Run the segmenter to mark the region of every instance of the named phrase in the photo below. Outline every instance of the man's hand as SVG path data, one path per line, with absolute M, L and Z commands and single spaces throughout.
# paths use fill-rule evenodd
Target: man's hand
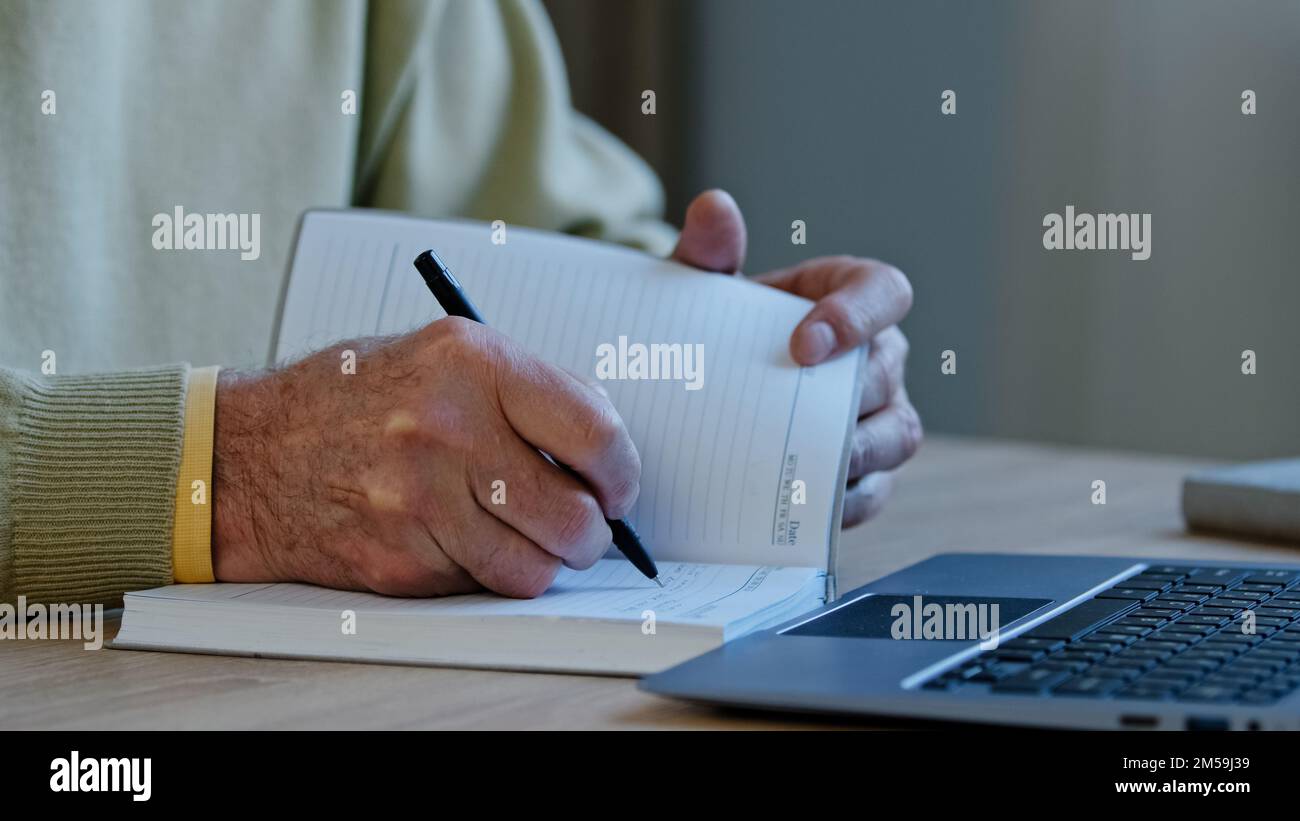
M 904 366 L 908 350 L 907 340 L 896 326 L 912 306 L 911 284 L 898 269 L 876 260 L 842 256 L 812 259 L 795 266 L 759 275 L 755 280 L 815 301 L 815 305 L 794 331 L 790 343 L 791 356 L 800 364 L 812 365 L 864 345 L 868 346 L 844 507 L 844 526 L 853 526 L 873 516 L 883 504 L 892 485 L 892 469 L 909 459 L 919 446 L 923 435 L 919 416 L 907 397 L 904 381 Z M 734 200 L 723 191 L 708 191 L 691 203 L 673 259 L 695 267 L 731 274 L 739 273 L 745 257 L 746 231 L 742 215 Z
M 617 413 L 601 393 L 564 371 L 544 363 L 490 328 L 451 317 L 399 338 L 348 341 L 283 369 L 247 374 L 223 373 L 218 387 L 215 424 L 213 546 L 215 575 L 221 581 L 297 581 L 404 596 L 434 596 L 488 589 L 517 598 L 537 596 L 549 586 L 561 563 L 581 570 L 594 564 L 612 543 L 606 519 L 626 516 L 639 492 L 640 459 Z M 579 472 L 588 486 L 568 476 L 538 454 L 540 448 Z M 346 348 L 356 352 L 355 373 L 343 374 L 341 354 Z

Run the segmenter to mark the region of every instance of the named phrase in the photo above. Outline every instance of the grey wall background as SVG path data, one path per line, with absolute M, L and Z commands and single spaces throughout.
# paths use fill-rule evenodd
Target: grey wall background
M 678 219 L 689 193 L 714 185 L 731 189 L 746 212 L 752 240 L 748 270 L 759 271 L 815 254 L 844 252 L 885 258 L 910 274 L 918 298 L 904 328 L 913 342 L 909 386 L 929 430 L 1235 458 L 1300 454 L 1300 327 L 1300 264 L 1295 241 L 1300 203 L 1300 3 L 1164 0 L 1160 2 L 1000 3 L 731 0 L 550 1 L 574 80 L 575 102 L 646 155 L 666 180 L 671 218 Z M 1151 212 L 1153 255 L 1142 263 L 1121 252 L 1044 251 L 1042 217 L 1071 203 L 1082 212 Z M 639 115 L 642 88 L 658 90 L 658 116 Z M 807 221 L 808 246 L 790 245 L 790 222 Z M 1239 357 L 1247 347 L 1258 355 L 1258 374 L 1242 375 Z M 957 351 L 958 374 L 940 375 L 940 351 Z M 957 91 L 957 116 L 940 115 L 940 93 Z M 1241 91 L 1258 93 L 1258 114 L 1240 114 Z

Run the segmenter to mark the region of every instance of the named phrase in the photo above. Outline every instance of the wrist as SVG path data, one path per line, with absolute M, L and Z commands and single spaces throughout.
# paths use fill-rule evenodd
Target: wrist
M 213 446 L 212 531 L 212 559 L 214 576 L 219 581 L 273 581 L 281 578 L 274 565 L 274 519 L 269 513 L 267 502 L 273 492 L 269 455 L 270 430 L 275 405 L 272 381 L 259 374 L 223 370 L 218 377 L 215 405 Z

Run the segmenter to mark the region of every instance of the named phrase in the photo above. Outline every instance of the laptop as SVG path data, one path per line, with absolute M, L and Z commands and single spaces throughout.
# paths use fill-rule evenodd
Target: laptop
M 652 693 L 712 705 L 913 720 L 1088 729 L 1300 729 L 1300 567 L 1211 562 L 1171 562 L 1109 557 L 978 554 L 941 554 L 847 593 L 834 602 L 780 626 L 742 638 L 642 681 L 641 688 Z

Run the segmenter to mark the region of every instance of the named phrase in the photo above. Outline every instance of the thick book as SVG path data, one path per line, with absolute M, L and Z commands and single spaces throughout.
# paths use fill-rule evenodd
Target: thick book
M 835 559 L 851 435 L 856 419 L 860 352 L 811 367 L 797 366 L 788 353 L 789 336 L 812 305 L 808 300 L 736 277 L 705 273 L 620 246 L 509 226 L 502 232 L 482 223 L 427 221 L 384 212 L 320 210 L 304 214 L 284 288 L 271 360 L 287 360 L 349 338 L 406 332 L 445 316 L 411 264 L 419 253 L 432 247 L 453 271 L 488 323 L 538 356 L 589 378 L 601 379 L 642 457 L 641 494 L 629 519 L 662 569 L 663 591 L 635 573 L 616 551 L 584 574 L 564 570 L 552 589 L 533 601 L 514 601 L 486 594 L 433 600 L 407 600 L 289 585 L 176 586 L 129 594 L 116 646 L 284 656 L 635 674 L 658 670 L 754 629 L 795 617 L 833 597 Z M 355 615 L 355 633 L 347 634 L 343 610 Z
M 1252 538 L 1300 543 L 1300 459 L 1283 459 L 1234 465 L 1211 469 L 1190 475 L 1184 479 L 1182 498 L 1183 513 L 1190 528 L 1239 535 Z
M 403 599 L 296 584 L 242 584 L 176 585 L 126 595 L 124 618 L 114 647 L 259 656 L 632 675 L 658 672 L 746 633 L 789 620 L 821 604 L 824 588 L 815 569 L 659 562 L 662 589 L 647 581 L 627 560 L 607 558 L 581 573 L 563 567 L 551 588 L 537 599 L 511 599 L 485 593 L 434 599 Z

